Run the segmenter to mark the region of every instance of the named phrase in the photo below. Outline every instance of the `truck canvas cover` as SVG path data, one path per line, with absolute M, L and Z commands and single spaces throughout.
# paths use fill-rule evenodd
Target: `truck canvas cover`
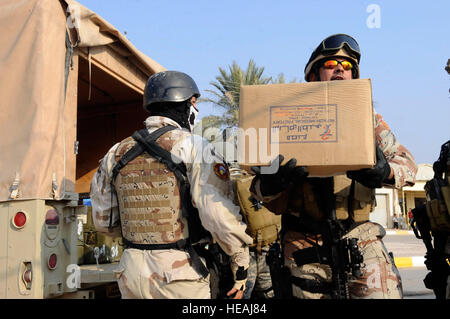
M 90 77 L 94 67 L 102 70 L 142 96 L 146 78 L 153 74 L 166 69 L 139 51 L 116 29 L 96 14 L 75 1 L 65 0 L 1 0 L 0 5 L 0 28 L 2 32 L 0 39 L 0 89 L 1 102 L 0 123 L 0 202 L 16 199 L 63 199 L 67 192 L 75 192 L 78 177 L 76 172 L 77 118 L 80 99 L 78 72 L 81 68 L 81 57 L 88 63 L 89 101 L 94 79 Z M 85 185 L 81 191 L 88 191 Z M 109 140 L 105 145 L 112 146 Z M 93 164 L 90 169 L 92 177 Z

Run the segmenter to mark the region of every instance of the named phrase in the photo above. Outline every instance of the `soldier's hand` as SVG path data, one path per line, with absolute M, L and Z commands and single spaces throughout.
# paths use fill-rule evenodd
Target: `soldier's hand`
M 249 268 L 243 268 L 245 267 L 241 266 L 234 270 L 233 271 L 234 281 L 234 285 L 230 291 L 226 293 L 228 297 L 234 295 L 233 299 L 242 299 L 246 285 L 247 279 L 247 269 Z
M 232 299 L 242 299 L 246 287 L 247 277 L 247 272 L 249 265 L 249 261 L 250 259 L 248 246 L 241 251 L 242 252 L 237 253 L 231 257 L 231 261 L 230 265 L 233 275 L 234 281 L 234 285 L 231 290 L 227 292 L 227 296 L 229 297 L 233 296 Z
M 285 190 L 290 184 L 301 181 L 306 178 L 309 174 L 307 171 L 305 166 L 296 166 L 297 162 L 295 158 L 290 159 L 286 164 L 282 165 L 281 164 L 284 160 L 284 156 L 280 154 L 279 157 L 272 162 L 269 167 L 253 166 L 250 168 L 256 174 L 256 178 L 260 179 L 260 189 L 263 196 L 275 195 Z
M 391 169 L 384 154 L 377 144 L 376 149 L 376 157 L 377 161 L 375 167 L 368 169 L 364 169 L 353 171 L 347 171 L 347 177 L 355 180 L 361 184 L 369 188 L 381 188 L 384 181 L 385 182 L 389 182 L 388 179 Z

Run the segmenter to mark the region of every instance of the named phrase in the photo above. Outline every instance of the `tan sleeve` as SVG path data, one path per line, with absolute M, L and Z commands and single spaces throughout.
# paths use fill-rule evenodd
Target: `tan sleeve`
M 99 167 L 96 172 L 91 183 L 90 191 L 90 195 L 92 206 L 92 217 L 96 230 L 111 236 L 116 236 L 120 235 L 120 231 L 119 214 L 116 194 L 112 192 L 110 183 L 111 181 L 111 173 L 112 169 L 115 164 L 114 154 L 119 144 L 115 144 L 109 151 L 101 161 Z M 112 213 L 112 225 L 114 226 L 113 233 L 108 229 L 110 221 L 110 216 Z

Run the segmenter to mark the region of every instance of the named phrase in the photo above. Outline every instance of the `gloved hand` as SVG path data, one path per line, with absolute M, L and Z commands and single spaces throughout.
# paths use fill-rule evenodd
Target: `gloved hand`
M 383 182 L 388 182 L 388 178 L 390 174 L 391 169 L 381 149 L 380 149 L 378 145 L 376 147 L 376 157 L 377 161 L 375 167 L 368 169 L 364 169 L 352 171 L 347 171 L 347 177 L 355 180 L 366 187 L 371 188 L 381 188 Z
M 231 257 L 231 261 L 230 265 L 233 275 L 234 281 L 234 285 L 231 290 L 227 292 L 227 296 L 232 296 L 234 293 L 235 295 L 232 299 L 242 299 L 245 290 L 247 279 L 247 272 L 249 265 L 250 258 L 249 255 L 249 250 L 246 246 L 242 251 L 235 254 Z
M 305 166 L 296 166 L 297 162 L 295 158 L 290 159 L 287 163 L 281 166 L 284 159 L 284 156 L 280 154 L 278 158 L 271 163 L 270 167 L 273 169 L 274 173 L 264 173 L 263 169 L 267 169 L 267 167 L 256 166 L 252 166 L 251 170 L 256 174 L 256 178 L 260 179 L 260 188 L 262 196 L 268 196 L 277 194 L 283 191 L 291 184 L 295 182 L 298 182 L 306 178 L 309 174 L 307 171 Z

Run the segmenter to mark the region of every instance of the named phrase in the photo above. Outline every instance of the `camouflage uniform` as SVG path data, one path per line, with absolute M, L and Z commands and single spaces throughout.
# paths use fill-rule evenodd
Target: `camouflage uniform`
M 165 134 L 158 140 L 158 144 L 175 155 L 185 163 L 187 170 L 187 175 L 191 188 L 192 201 L 198 210 L 202 225 L 213 237 L 228 255 L 241 256 L 234 262 L 239 266 L 247 267 L 249 261 L 247 245 L 252 243 L 252 239 L 245 233 L 246 227 L 239 212 L 239 207 L 234 204 L 232 186 L 228 179 L 215 170 L 218 164 L 223 166 L 223 160 L 217 156 L 211 144 L 186 130 L 176 129 Z M 115 273 L 123 298 L 148 298 L 152 299 L 171 298 L 184 298 L 188 299 L 211 298 L 209 276 L 204 278 L 192 267 L 190 257 L 186 251 L 177 249 L 157 250 L 144 250 L 128 248 L 124 251 L 118 268 Z M 157 199 L 162 204 L 153 211 L 160 219 L 147 220 L 142 224 L 119 223 L 116 194 L 112 194 L 110 185 L 112 169 L 130 138 L 112 147 L 102 160 L 91 184 L 91 195 L 94 223 L 98 231 L 107 233 L 112 207 L 112 219 L 117 231 L 122 231 L 123 236 L 133 236 L 140 226 L 144 232 L 149 227 L 160 227 L 167 223 L 167 218 L 163 214 L 180 212 L 180 205 L 171 201 L 170 193 L 164 194 L 141 196 L 144 201 L 153 202 Z M 158 242 L 173 242 L 188 235 L 186 219 L 180 217 L 170 222 L 175 228 L 168 230 L 161 229 L 162 235 Z M 181 128 L 176 122 L 168 118 L 157 116 L 150 116 L 144 121 L 150 133 L 163 126 L 170 125 Z M 171 187 L 177 182 L 167 169 L 155 168 L 149 170 L 151 176 L 160 175 L 161 179 L 159 186 Z M 123 198 L 119 199 L 121 209 L 120 213 L 121 219 L 125 216 L 122 208 L 130 199 L 125 197 L 124 192 L 134 190 L 126 183 L 128 176 L 118 177 L 118 181 L 125 185 L 119 192 Z M 129 183 L 139 189 L 139 181 L 133 181 Z M 140 237 L 145 243 L 155 238 Z M 129 221 L 137 220 L 127 215 Z M 134 165 L 143 164 L 129 162 Z M 161 199 L 170 199 L 165 202 Z
M 361 278 L 349 278 L 349 285 L 350 298 L 357 299 L 394 299 L 403 297 L 401 278 L 393 260 L 383 244 L 382 239 L 386 233 L 382 226 L 365 220 L 350 230 L 344 237 L 351 237 L 358 238 L 358 245 L 364 259 Z M 376 142 L 381 149 L 394 172 L 395 185 L 390 185 L 398 189 L 405 185 L 414 185 L 417 168 L 413 157 L 409 151 L 399 143 L 381 116 L 375 112 L 374 117 Z M 285 260 L 285 264 L 290 270 L 292 276 L 322 282 L 331 282 L 331 270 L 328 265 L 315 263 L 297 266 L 292 255 L 296 250 L 303 249 L 322 243 L 320 234 L 311 234 L 288 230 L 283 230 L 283 244 Z M 302 196 L 314 196 L 310 194 L 304 195 L 304 190 L 309 183 L 308 179 L 303 185 L 291 187 L 279 194 L 265 197 L 261 195 L 258 180 L 252 186 L 252 192 L 256 198 L 265 202 L 267 207 L 277 214 L 291 214 L 298 217 L 305 212 L 305 203 L 307 199 Z M 293 284 L 292 288 L 294 297 L 309 299 L 326 299 L 331 297 L 326 294 L 306 291 Z M 319 211 L 319 215 L 311 216 L 317 220 L 325 218 L 319 209 L 314 210 L 307 206 L 306 213 L 311 215 L 311 211 L 315 212 Z M 374 190 L 365 189 L 371 192 L 372 201 L 376 200 Z M 357 182 L 356 187 L 364 187 Z M 367 201 L 366 205 L 374 205 Z M 288 196 L 294 192 L 295 196 Z
M 259 253 L 254 249 L 250 249 L 250 262 L 248 270 L 248 278 L 245 289 L 243 299 L 249 299 L 253 296 L 254 298 L 261 299 L 269 299 L 274 297 L 274 293 L 272 287 L 272 283 L 269 266 L 266 262 L 266 257 L 270 246 L 266 245 L 261 248 L 261 252 Z

